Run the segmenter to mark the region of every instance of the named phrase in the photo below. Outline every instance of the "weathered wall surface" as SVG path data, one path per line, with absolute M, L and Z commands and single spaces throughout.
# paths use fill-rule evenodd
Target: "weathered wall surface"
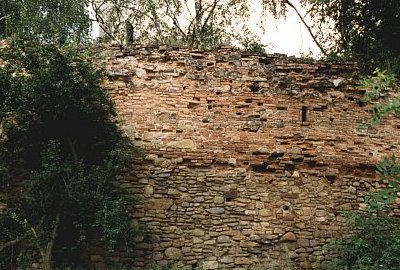
M 363 197 L 372 186 L 378 187 L 373 166 L 385 155 L 399 150 L 399 125 L 390 117 L 380 128 L 364 131 L 358 130 L 358 122 L 368 116 L 367 108 L 359 106 L 357 102 L 363 95 L 363 91 L 356 89 L 352 77 L 355 66 L 349 62 L 340 64 L 293 59 L 280 55 L 261 56 L 247 55 L 227 49 L 210 52 L 198 52 L 185 49 L 149 48 L 140 47 L 127 49 L 113 47 L 99 50 L 99 63 L 107 69 L 109 79 L 104 82 L 116 104 L 123 128 L 130 137 L 142 149 L 143 157 L 138 157 L 131 173 L 121 180 L 122 187 L 140 198 L 140 203 L 131 209 L 132 218 L 148 227 L 150 241 L 139 243 L 134 258 L 125 258 L 126 262 L 139 267 L 154 262 L 161 263 L 179 261 L 186 265 L 204 264 L 210 269 L 245 269 L 258 264 L 270 268 L 284 263 L 286 254 L 296 264 L 304 268 L 315 267 L 320 261 L 333 259 L 321 247 L 343 230 L 344 221 L 340 214 L 344 210 L 364 208 Z

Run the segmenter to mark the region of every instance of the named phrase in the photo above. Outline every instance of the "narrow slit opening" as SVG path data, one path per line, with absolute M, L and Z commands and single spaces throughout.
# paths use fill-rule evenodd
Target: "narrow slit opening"
M 306 122 L 307 120 L 307 106 L 302 106 L 301 109 L 301 122 Z

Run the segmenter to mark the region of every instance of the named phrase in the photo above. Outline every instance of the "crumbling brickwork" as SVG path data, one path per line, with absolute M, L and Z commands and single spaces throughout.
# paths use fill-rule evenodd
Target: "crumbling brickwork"
M 176 48 L 135 46 L 125 48 L 117 47 L 99 48 L 97 62 L 107 70 L 108 79 L 103 82 L 116 104 L 122 128 L 141 150 L 130 173 L 121 179 L 121 187 L 140 198 L 138 204 L 130 208 L 133 219 L 147 227 L 150 239 L 137 244 L 134 258 L 124 258 L 126 262 L 139 267 L 153 263 L 179 262 L 187 266 L 203 264 L 209 269 L 247 269 L 258 264 L 269 269 L 283 264 L 287 256 L 295 264 L 305 269 L 314 268 L 324 260 L 331 260 L 333 255 L 324 251 L 323 246 L 331 239 L 341 234 L 344 227 L 343 211 L 365 208 L 363 198 L 371 187 L 379 187 L 374 166 L 384 156 L 397 151 L 400 137 L 395 119 L 390 118 L 377 128 L 360 131 L 358 122 L 368 117 L 368 107 L 361 107 L 358 101 L 363 97 L 364 91 L 355 87 L 355 64 L 325 62 L 287 57 L 283 55 L 254 55 L 242 53 L 228 48 L 205 52 Z

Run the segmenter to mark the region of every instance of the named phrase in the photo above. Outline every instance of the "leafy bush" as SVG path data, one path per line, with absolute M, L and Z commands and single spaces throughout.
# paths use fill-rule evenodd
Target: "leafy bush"
M 367 101 L 374 101 L 380 98 L 382 92 L 395 84 L 395 79 L 394 75 L 385 71 L 381 71 L 377 68 L 373 73 L 373 76 L 367 76 L 362 78 L 359 83 L 360 83 L 359 88 L 367 90 L 366 91 Z
M 381 181 L 388 184 L 388 186 L 370 194 L 366 197 L 370 210 L 375 211 L 381 210 L 388 206 L 397 198 L 397 194 L 400 190 L 400 164 L 399 159 L 393 155 L 389 157 L 385 157 L 377 166 L 377 172 L 380 177 Z
M 397 255 L 400 254 L 400 221 L 398 218 L 390 217 L 384 214 L 370 213 L 352 213 L 347 215 L 348 227 L 353 233 L 350 238 L 343 238 L 336 241 L 332 246 L 337 249 L 340 255 L 339 264 L 342 267 L 338 269 L 361 270 L 369 269 L 373 270 L 378 269 L 393 270 L 400 269 L 400 257 Z M 332 267 L 327 269 L 336 269 Z
M 258 54 L 262 54 L 265 53 L 265 50 L 263 45 L 259 42 L 257 40 L 245 38 L 246 39 L 242 40 L 241 45 L 245 51 L 252 53 Z
M 2 51 L 2 58 L 6 61 L 6 65 L 0 68 L 0 122 L 2 126 L 2 138 L 0 142 L 0 181 L 7 193 L 6 201 L 9 211 L 0 213 L 0 220 L 3 224 L 0 228 L 0 248 L 0 255 L 7 259 L 5 264 L 14 263 L 20 254 L 24 254 L 25 260 L 37 261 L 36 255 L 42 257 L 44 269 L 50 269 L 58 265 L 78 267 L 86 263 L 82 256 L 91 236 L 96 231 L 101 233 L 100 239 L 111 253 L 121 241 L 131 246 L 135 231 L 125 211 L 123 198 L 115 192 L 116 187 L 112 184 L 130 163 L 132 152 L 132 146 L 128 139 L 123 136 L 114 119 L 116 114 L 113 105 L 106 92 L 100 85 L 103 74 L 79 54 L 66 48 L 60 49 L 49 44 L 36 47 L 11 47 Z M 18 220 L 20 225 L 16 226 L 13 221 Z M 28 247 L 33 250 L 26 252 Z M 28 261 L 27 268 L 31 268 Z
M 359 82 L 359 88 L 366 90 L 365 99 L 359 101 L 362 106 L 372 101 L 376 101 L 382 97 L 386 95 L 384 92 L 396 86 L 396 80 L 394 74 L 389 73 L 385 71 L 380 71 L 379 69 L 375 69 L 372 76 L 363 77 Z M 370 127 L 380 123 L 384 117 L 390 114 L 400 114 L 400 99 L 386 99 L 386 100 L 375 105 L 370 111 L 370 118 L 362 122 L 361 127 Z

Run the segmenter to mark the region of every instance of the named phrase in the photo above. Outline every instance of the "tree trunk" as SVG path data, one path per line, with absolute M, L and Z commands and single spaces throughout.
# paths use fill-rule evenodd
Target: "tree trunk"
M 126 45 L 131 45 L 133 43 L 134 39 L 134 35 L 133 30 L 134 32 L 133 25 L 128 21 L 130 20 L 126 20 L 125 23 L 125 41 Z
M 46 248 L 45 253 L 43 257 L 43 270 L 51 270 L 52 268 L 52 255 L 55 242 L 57 234 L 60 221 L 60 213 L 58 213 L 56 217 L 55 223 L 48 243 Z
M 203 10 L 202 1 L 200 0 L 195 0 L 195 18 L 194 35 L 193 45 L 199 46 L 201 43 L 200 31 L 201 27 L 201 22 L 203 15 Z
M 69 138 L 67 140 L 73 159 L 74 163 L 77 169 L 79 166 L 79 164 L 77 152 L 75 147 L 75 143 Z

